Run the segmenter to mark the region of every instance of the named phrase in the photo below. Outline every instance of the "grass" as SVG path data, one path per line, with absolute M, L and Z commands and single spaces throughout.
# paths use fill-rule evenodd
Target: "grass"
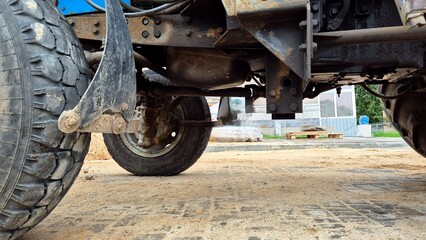
M 394 138 L 399 138 L 400 136 L 398 132 L 396 131 L 387 131 L 385 132 L 374 132 L 372 133 L 373 137 Z M 284 139 L 287 137 L 278 135 L 273 135 L 263 134 L 263 139 L 268 140 L 273 140 Z M 305 138 L 308 136 L 299 136 L 297 138 Z M 320 138 L 324 138 L 324 136 L 320 136 Z
M 388 131 L 384 132 L 373 132 L 373 137 L 383 137 L 396 138 L 400 137 L 399 133 L 395 131 Z
M 267 140 L 276 139 L 282 139 L 285 137 L 283 136 L 277 135 L 273 135 L 263 134 L 263 139 Z

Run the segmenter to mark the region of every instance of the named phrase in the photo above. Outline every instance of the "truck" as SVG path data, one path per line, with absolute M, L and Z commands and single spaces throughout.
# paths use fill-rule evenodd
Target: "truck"
M 322 92 L 334 89 L 339 93 L 345 85 L 358 85 L 382 100 L 386 114 L 403 139 L 419 154 L 426 156 L 426 18 L 426 2 L 422 0 L 126 0 L 95 1 L 91 0 L 0 0 L 0 235 L 0 239 L 15 239 L 34 227 L 50 213 L 69 190 L 81 168 L 90 143 L 90 132 L 103 133 L 107 149 L 120 166 L 137 176 L 166 176 L 177 175 L 192 166 L 205 150 L 212 128 L 232 122 L 233 118 L 229 108 L 229 97 L 244 97 L 248 110 L 257 98 L 266 98 L 266 109 L 273 119 L 292 119 L 303 110 L 303 99 L 316 97 Z M 205 96 L 221 97 L 217 119 L 212 119 Z M 372 85 L 379 85 L 378 91 L 373 90 Z

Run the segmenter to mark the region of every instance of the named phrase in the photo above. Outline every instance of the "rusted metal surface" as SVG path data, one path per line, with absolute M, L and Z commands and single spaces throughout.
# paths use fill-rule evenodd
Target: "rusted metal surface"
M 270 0 L 266 1 L 252 0 L 236 0 L 236 7 L 235 5 L 236 14 L 240 20 L 246 24 L 249 23 L 255 23 L 272 21 L 275 22 L 279 19 L 279 21 L 283 21 L 287 19 L 294 19 L 295 16 L 299 15 L 303 16 L 305 12 L 305 8 L 308 1 L 306 0 Z
M 306 6 L 308 2 L 305 0 L 288 0 L 284 1 L 280 0 L 263 1 L 247 0 L 237 0 L 235 7 L 236 14 L 243 28 L 255 37 L 258 41 L 301 78 L 305 80 L 305 87 L 309 81 L 310 76 L 306 74 L 305 68 L 304 53 L 300 50 L 300 46 L 305 43 L 304 38 L 304 32 L 299 27 L 300 22 L 306 20 Z M 227 4 L 224 8 L 232 9 L 231 5 Z
M 202 89 L 221 89 L 231 87 L 239 86 L 245 82 L 251 70 L 247 60 L 244 59 L 240 52 L 232 51 L 227 52 L 217 49 L 205 49 L 183 48 L 167 48 L 167 70 L 168 76 L 172 82 L 176 82 L 178 85 L 183 86 L 194 87 Z
M 140 125 L 140 119 L 136 118 L 133 118 L 128 122 L 118 114 L 116 115 L 104 115 L 99 118 L 89 126 L 85 128 L 79 129 L 78 128 L 78 132 L 82 132 L 105 133 L 116 134 L 129 133 L 135 133 L 139 131 Z
M 248 48 L 246 47 L 253 48 L 261 48 L 262 45 L 259 43 L 257 39 L 252 36 L 252 35 L 245 31 L 240 28 L 236 29 L 232 29 L 227 31 L 226 32 L 215 44 L 215 47 L 224 48 L 230 48 L 241 47 Z
M 68 22 L 73 28 L 77 35 L 79 39 L 84 39 L 97 40 L 101 41 L 105 39 L 106 31 L 106 23 L 105 14 L 86 14 L 88 15 L 75 16 L 71 16 L 67 18 Z
M 237 11 L 236 10 L 236 2 L 238 1 L 232 0 L 222 0 L 222 2 L 226 11 L 227 15 L 230 16 L 236 16 Z
M 274 114 L 278 118 L 289 118 L 289 116 L 293 117 L 295 113 L 301 113 L 303 109 L 302 104 L 303 98 L 302 83 L 302 79 L 296 75 L 274 55 L 268 53 L 267 60 L 267 77 L 266 90 L 267 108 L 267 112 Z
M 255 28 L 251 28 L 247 30 L 267 49 L 272 53 L 285 64 L 300 77 L 307 80 L 308 76 L 305 76 L 304 65 L 304 53 L 300 50 L 300 46 L 304 43 L 304 35 L 303 31 L 299 27 L 299 22 L 293 22 L 291 23 L 286 23 L 286 25 L 282 26 L 275 24 L 265 26 L 261 29 Z
M 134 44 L 152 45 L 159 46 L 192 47 L 199 47 L 212 48 L 217 40 L 225 33 L 225 26 L 212 20 L 211 21 L 201 18 L 178 15 L 165 15 L 167 16 L 128 18 L 127 20 L 131 39 Z M 88 15 L 69 17 L 68 21 L 70 22 L 79 38 L 82 39 L 97 40 L 101 41 L 105 38 L 106 24 L 104 14 L 94 14 Z
M 399 26 L 401 27 L 389 27 L 369 29 L 352 30 L 348 31 L 327 32 L 314 34 L 315 39 L 320 46 L 339 45 L 357 44 L 376 43 L 396 42 L 403 41 L 413 41 L 421 39 L 426 39 L 426 28 L 415 28 L 407 30 L 405 27 Z

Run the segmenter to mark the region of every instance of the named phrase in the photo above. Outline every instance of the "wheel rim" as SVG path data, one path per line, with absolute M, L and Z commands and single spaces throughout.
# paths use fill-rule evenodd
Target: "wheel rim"
M 184 127 L 174 126 L 172 131 L 167 138 L 162 140 L 160 143 L 148 148 L 144 148 L 138 144 L 138 138 L 135 133 L 129 134 L 120 134 L 120 137 L 125 146 L 132 152 L 137 155 L 147 158 L 153 158 L 157 157 L 162 156 L 172 151 L 179 143 L 183 136 L 185 128 Z M 185 119 L 183 108 L 179 105 L 175 110 L 175 115 L 181 119 Z

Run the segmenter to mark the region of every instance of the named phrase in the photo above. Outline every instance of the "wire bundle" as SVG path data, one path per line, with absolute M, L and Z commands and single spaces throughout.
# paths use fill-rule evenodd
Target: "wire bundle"
M 130 12 L 125 13 L 126 18 L 127 17 L 133 17 L 148 16 L 171 13 L 184 6 L 189 4 L 192 0 L 148 0 L 147 2 L 157 3 L 162 5 L 160 5 L 151 9 L 143 9 L 132 6 L 120 0 L 121 6 L 126 9 L 130 11 Z M 105 12 L 105 8 L 102 7 L 95 3 L 91 0 L 85 0 L 87 3 L 97 10 Z

